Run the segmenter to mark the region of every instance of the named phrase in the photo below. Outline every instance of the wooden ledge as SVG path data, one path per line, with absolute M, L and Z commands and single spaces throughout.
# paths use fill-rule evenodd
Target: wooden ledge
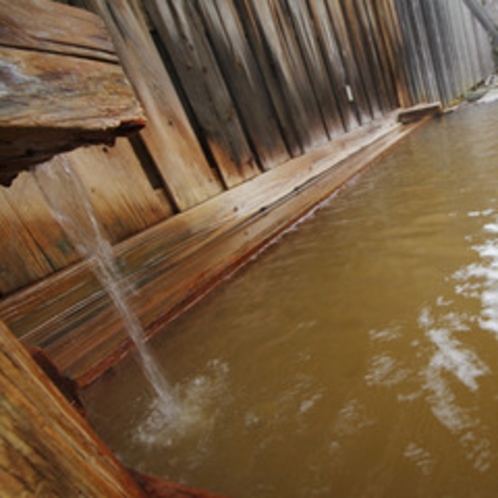
M 400 125 L 393 114 L 381 120 L 367 125 L 332 141 L 189 210 L 179 214 L 117 245 L 115 251 L 124 276 L 135 292 L 130 300 L 149 336 L 164 327 L 164 323 L 221 281 L 221 277 L 237 268 L 274 237 L 359 172 L 393 145 L 428 121 L 429 116 L 414 124 Z M 130 350 L 130 343 L 108 297 L 92 273 L 87 262 L 81 262 L 0 302 L 0 316 L 25 343 L 43 347 L 62 372 L 86 386 Z
M 409 108 L 403 109 L 399 112 L 397 118 L 400 123 L 404 124 L 408 124 L 416 122 L 426 117 L 431 117 L 435 116 L 442 115 L 443 111 L 443 107 L 441 102 L 435 102 L 431 103 L 425 104 L 420 104 Z

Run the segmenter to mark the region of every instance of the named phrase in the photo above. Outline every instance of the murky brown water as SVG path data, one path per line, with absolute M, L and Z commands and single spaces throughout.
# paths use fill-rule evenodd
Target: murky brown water
M 162 426 L 138 369 L 128 360 L 85 394 L 92 423 L 125 463 L 147 472 L 234 497 L 497 497 L 498 487 L 498 103 L 465 108 L 430 125 L 409 138 L 262 255 L 169 327 L 153 345 L 185 406 L 185 417 L 176 427 Z

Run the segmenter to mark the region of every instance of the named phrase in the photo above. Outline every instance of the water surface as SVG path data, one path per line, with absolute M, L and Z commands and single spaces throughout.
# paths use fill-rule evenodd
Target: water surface
M 165 427 L 133 361 L 126 361 L 84 395 L 92 424 L 126 464 L 154 474 L 233 497 L 498 497 L 498 104 L 467 106 L 434 122 L 404 141 L 243 269 L 174 322 L 151 344 L 189 414 L 178 425 Z

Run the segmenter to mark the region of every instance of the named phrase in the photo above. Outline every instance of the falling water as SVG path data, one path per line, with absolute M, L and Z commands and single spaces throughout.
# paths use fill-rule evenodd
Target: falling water
M 130 307 L 126 296 L 129 289 L 118 269 L 111 245 L 104 235 L 85 190 L 78 177 L 67 160 L 62 156 L 59 160 L 41 165 L 35 171 L 36 180 L 54 215 L 65 231 L 81 256 L 91 261 L 91 267 L 110 297 L 124 324 L 131 339 L 136 347 L 143 371 L 157 396 L 157 407 L 166 423 L 171 423 L 178 419 L 181 411 L 177 396 L 165 378 L 146 343 L 143 329 L 137 317 Z

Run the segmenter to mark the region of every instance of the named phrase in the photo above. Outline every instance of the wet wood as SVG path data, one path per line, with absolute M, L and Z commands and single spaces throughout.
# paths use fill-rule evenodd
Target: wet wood
M 19 217 L 17 210 L 10 204 L 8 196 L 0 188 L 0 235 L 2 242 L 2 258 L 0 262 L 0 295 L 3 297 L 13 290 L 24 287 L 45 277 L 53 272 L 53 268 L 50 263 L 39 251 L 35 240 L 29 231 L 23 219 Z
M 33 283 L 77 261 L 79 257 L 68 238 L 54 218 L 38 186 L 31 173 L 22 172 L 9 189 L 0 188 L 0 239 L 7 242 L 0 246 L 0 294 L 7 295 L 15 290 Z
M 407 124 L 415 122 L 420 120 L 428 116 L 437 116 L 441 115 L 443 111 L 443 105 L 439 102 L 434 102 L 429 104 L 421 104 L 399 111 L 398 116 L 398 121 L 403 124 Z
M 129 473 L 144 492 L 148 498 L 223 498 L 223 497 L 204 491 L 178 484 L 169 482 L 151 475 L 144 474 L 130 468 Z
M 29 353 L 35 362 L 70 404 L 81 416 L 85 417 L 85 409 L 81 400 L 77 383 L 72 379 L 62 374 L 45 352 L 44 350 L 38 347 L 29 347 Z
M 144 494 L 113 455 L 95 435 L 87 424 L 44 374 L 27 352 L 4 325 L 0 324 L 0 495 L 5 497 L 24 496 L 47 496 L 65 498 L 72 496 L 144 498 Z
M 208 1 L 70 0 L 97 10 L 111 32 L 121 61 L 147 113 L 148 126 L 130 141 L 118 140 L 116 148 L 104 150 L 99 147 L 78 150 L 54 161 L 68 161 L 74 166 L 109 237 L 116 246 L 119 262 L 137 296 L 131 296 L 148 331 L 202 290 L 294 216 L 309 201 L 302 203 L 306 183 L 323 193 L 316 180 L 360 145 L 383 134 L 372 117 L 388 111 L 398 102 L 404 107 L 423 102 L 456 99 L 463 88 L 476 83 L 494 69 L 484 32 L 464 5 L 455 10 L 451 0 L 432 2 L 417 0 L 306 0 L 218 0 Z M 90 378 L 89 371 L 101 371 L 109 358 L 123 353 L 128 347 L 121 323 L 87 262 L 74 264 L 78 256 L 51 215 L 30 175 L 22 175 L 9 191 L 0 191 L 0 235 L 7 241 L 0 249 L 0 293 L 6 296 L 0 305 L 0 313 L 28 343 L 42 345 L 57 361 L 58 366 L 72 375 Z M 12 78 L 15 57 L 29 58 L 27 47 L 36 40 L 40 48 L 32 60 L 57 75 L 67 70 L 57 59 L 73 60 L 98 84 L 104 67 L 117 67 L 108 36 L 104 44 L 99 34 L 102 28 L 85 24 L 81 31 L 90 42 L 71 45 L 60 28 L 46 41 L 34 20 L 25 18 L 23 30 L 2 26 L 1 34 L 11 45 L 0 45 L 5 55 L 0 72 Z M 33 80 L 42 76 L 27 71 L 17 78 L 17 90 L 29 94 Z M 50 139 L 40 120 L 36 136 L 45 145 Z M 78 23 L 96 16 L 78 11 Z M 53 16 L 44 16 L 36 10 L 43 28 Z M 83 111 L 75 105 L 79 114 L 95 110 L 86 100 Z M 22 0 L 11 9 L 15 13 L 29 0 Z M 38 10 L 47 0 L 31 0 Z M 44 110 L 41 121 L 51 115 Z
M 132 147 L 126 138 L 122 138 L 112 147 L 101 146 L 89 147 L 71 152 L 64 155 L 64 160 L 68 161 L 80 179 L 92 205 L 95 214 L 103 227 L 109 241 L 114 244 L 169 217 L 173 214 L 173 208 L 164 196 L 156 194 L 153 187 L 147 178 Z M 58 162 L 61 158 L 54 158 L 53 161 Z M 78 205 L 74 209 L 81 209 Z
M 137 292 L 130 299 L 147 331 L 153 331 L 155 324 L 178 311 L 185 303 L 199 295 L 225 271 L 238 263 L 272 236 L 360 169 L 364 164 L 357 154 L 349 162 L 341 164 L 347 157 L 363 151 L 370 158 L 373 154 L 367 146 L 369 144 L 378 152 L 409 132 L 415 125 L 409 125 L 400 130 L 392 115 L 387 121 L 371 123 L 266 173 L 199 206 L 169 219 L 119 244 L 116 248 L 117 258 L 129 285 Z M 0 315 L 25 342 L 42 346 L 63 372 L 86 383 L 119 358 L 129 347 L 123 327 L 109 300 L 86 263 L 82 263 L 4 300 L 0 305 Z M 334 179 L 329 182 L 322 176 L 329 171 Z M 305 194 L 312 183 L 313 190 Z M 317 185 L 323 180 L 323 187 Z
M 117 61 L 109 38 L 100 19 L 92 14 L 46 0 L 23 0 L 14 4 L 5 0 L 0 0 L 0 72 L 2 76 L 0 86 L 0 184 L 9 184 L 19 171 L 45 160 L 57 153 L 92 143 L 111 143 L 116 136 L 128 134 L 143 127 L 145 120 L 136 98 Z M 65 24 L 61 26 L 60 17 L 65 18 Z

